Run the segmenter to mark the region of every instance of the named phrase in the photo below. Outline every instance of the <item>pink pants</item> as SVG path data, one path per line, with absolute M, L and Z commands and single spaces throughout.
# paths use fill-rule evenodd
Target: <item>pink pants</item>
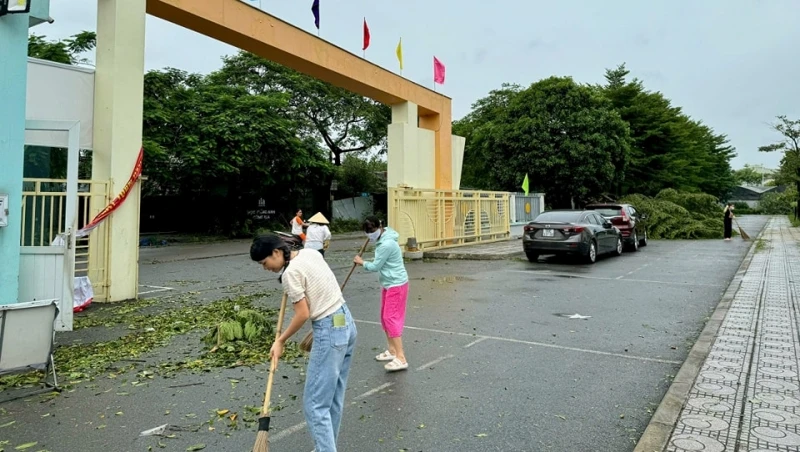
M 381 323 L 389 338 L 401 337 L 404 324 L 409 285 L 408 282 L 403 285 L 381 289 Z

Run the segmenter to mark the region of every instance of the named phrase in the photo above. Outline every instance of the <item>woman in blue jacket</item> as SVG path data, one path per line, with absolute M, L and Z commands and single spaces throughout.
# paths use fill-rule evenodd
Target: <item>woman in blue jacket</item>
M 404 325 L 409 286 L 407 273 L 405 268 L 401 249 L 398 242 L 399 234 L 389 227 L 384 227 L 378 217 L 370 216 L 364 221 L 363 228 L 371 242 L 376 244 L 374 261 L 366 263 L 359 255 L 354 258 L 355 263 L 363 266 L 365 270 L 379 273 L 379 280 L 382 287 L 381 292 L 381 323 L 386 334 L 388 345 L 387 350 L 376 356 L 376 360 L 389 362 L 383 367 L 390 372 L 408 369 L 408 364 L 402 345 L 402 332 Z

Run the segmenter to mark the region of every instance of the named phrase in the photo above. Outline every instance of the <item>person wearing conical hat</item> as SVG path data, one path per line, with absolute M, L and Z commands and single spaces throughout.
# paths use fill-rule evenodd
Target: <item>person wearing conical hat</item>
M 318 212 L 308 220 L 309 226 L 306 232 L 306 237 L 304 245 L 305 248 L 313 249 L 319 251 L 324 256 L 327 245 L 331 238 L 331 233 L 328 226 L 329 222 L 321 212 Z

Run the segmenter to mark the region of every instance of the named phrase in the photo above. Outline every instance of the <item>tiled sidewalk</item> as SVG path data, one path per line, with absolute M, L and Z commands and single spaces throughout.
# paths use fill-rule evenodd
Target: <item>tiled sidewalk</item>
M 800 365 L 800 338 L 797 331 L 800 311 L 800 235 L 784 217 L 773 217 L 767 225 L 746 272 L 710 351 L 691 390 L 666 449 L 670 452 L 698 451 L 713 452 L 800 451 Z

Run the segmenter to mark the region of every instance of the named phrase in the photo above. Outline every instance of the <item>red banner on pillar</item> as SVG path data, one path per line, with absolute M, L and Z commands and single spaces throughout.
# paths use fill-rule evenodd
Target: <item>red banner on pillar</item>
M 134 185 L 141 175 L 143 162 L 143 148 L 141 148 L 132 173 L 128 181 L 125 185 L 120 193 L 100 212 L 94 218 L 91 222 L 86 225 L 76 233 L 76 237 L 82 237 L 87 235 L 118 208 L 126 199 Z

